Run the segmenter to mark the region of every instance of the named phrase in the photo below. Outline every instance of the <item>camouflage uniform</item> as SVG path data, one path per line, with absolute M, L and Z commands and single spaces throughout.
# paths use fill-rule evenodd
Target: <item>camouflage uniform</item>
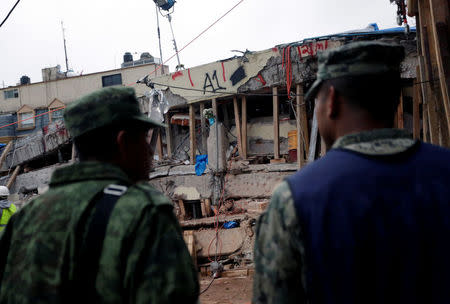
M 450 151 L 414 140 L 404 130 L 388 129 L 375 129 L 338 138 L 328 153 L 321 159 L 305 167 L 275 188 L 268 210 L 258 219 L 254 252 L 255 271 L 252 303 L 447 303 L 450 299 L 447 289 L 450 282 L 450 270 L 448 238 L 450 218 L 448 199 L 450 195 Z M 306 95 L 306 99 L 314 98 L 325 80 L 348 76 L 355 77 L 362 75 L 399 75 L 399 66 L 404 54 L 401 47 L 374 42 L 357 42 L 319 54 L 319 69 L 316 80 Z
M 307 303 L 306 292 L 306 274 L 307 266 L 305 262 L 305 250 L 301 226 L 297 217 L 292 194 L 288 184 L 285 180 L 275 189 L 267 211 L 259 218 L 257 227 L 255 247 L 255 271 L 253 297 L 253 303 Z M 340 138 L 333 145 L 332 149 L 343 149 L 360 153 L 369 156 L 388 156 L 404 152 L 413 147 L 418 141 L 411 139 L 409 132 L 396 129 L 382 129 L 347 135 Z
M 134 184 L 120 168 L 104 162 L 81 162 L 55 170 L 51 179 L 49 191 L 31 202 L 12 217 L 0 239 L 0 303 L 55 303 L 70 302 L 71 294 L 66 292 L 73 282 L 75 273 L 80 266 L 77 262 L 77 237 L 76 232 L 80 225 L 90 223 L 94 210 L 88 207 L 89 202 L 109 184 L 122 184 L 129 185 L 127 191 L 119 199 L 112 212 L 108 222 L 96 278 L 96 290 L 100 298 L 100 303 L 193 303 L 197 301 L 199 285 L 196 271 L 189 253 L 183 240 L 180 227 L 174 214 L 171 202 L 146 182 Z M 138 117 L 137 106 L 133 90 L 113 88 L 95 93 L 83 99 L 78 103 L 96 113 L 82 114 L 98 121 L 92 129 L 102 125 L 98 120 L 104 120 L 104 126 L 112 116 L 101 116 L 102 110 L 109 111 L 109 107 L 115 108 L 111 103 L 117 102 L 123 108 L 121 113 L 109 114 L 128 119 L 131 114 Z M 79 109 L 76 104 L 68 109 L 69 115 L 66 124 L 73 135 L 84 134 L 84 127 L 81 123 L 74 129 L 71 121 L 83 122 L 82 118 L 75 114 Z M 128 102 L 132 105 L 127 107 L 122 104 Z M 93 98 L 98 107 L 92 106 Z M 87 222 L 83 222 L 82 218 L 88 218 Z M 74 291 L 83 294 L 84 290 Z M 81 239 L 86 238 L 86 231 Z M 91 122 L 85 124 L 92 126 Z

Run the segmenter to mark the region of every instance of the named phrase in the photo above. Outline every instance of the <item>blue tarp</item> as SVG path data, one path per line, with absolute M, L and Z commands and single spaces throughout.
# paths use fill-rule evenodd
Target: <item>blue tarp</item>
M 234 228 L 239 227 L 239 223 L 238 223 L 235 221 L 232 221 L 224 223 L 223 227 L 226 229 L 230 229 Z
M 316 40 L 323 40 L 328 39 L 334 37 L 347 37 L 367 35 L 373 35 L 401 33 L 406 31 L 404 27 L 399 27 L 380 30 L 377 24 L 376 23 L 372 23 L 372 25 L 371 23 L 365 32 L 365 29 L 352 31 L 347 32 L 321 36 L 304 39 L 303 41 Z M 416 32 L 416 27 L 414 27 L 416 26 L 410 27 L 410 32 Z
M 208 163 L 208 155 L 196 155 L 196 159 L 195 170 L 197 176 L 201 176 L 204 172 L 206 170 L 206 166 Z

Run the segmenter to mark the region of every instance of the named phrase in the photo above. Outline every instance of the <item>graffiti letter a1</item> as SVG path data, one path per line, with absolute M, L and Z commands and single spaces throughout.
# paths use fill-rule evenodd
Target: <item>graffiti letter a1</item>
M 209 74 L 210 73 L 206 73 L 205 77 L 203 90 L 203 94 L 205 94 L 207 88 L 211 88 L 211 92 L 215 93 L 216 91 L 221 90 L 225 90 L 226 88 L 220 86 L 216 71 L 215 69 L 211 78 Z

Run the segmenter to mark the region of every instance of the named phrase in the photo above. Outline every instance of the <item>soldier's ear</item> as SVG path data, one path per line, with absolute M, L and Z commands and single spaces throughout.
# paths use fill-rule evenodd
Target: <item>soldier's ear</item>
M 117 152 L 121 155 L 123 155 L 127 153 L 128 141 L 128 135 L 126 131 L 124 130 L 122 130 L 118 132 L 116 138 Z
M 327 115 L 329 119 L 334 120 L 339 116 L 340 108 L 340 100 L 338 99 L 338 95 L 334 86 L 330 85 L 328 88 L 327 96 L 326 101 L 326 115 Z

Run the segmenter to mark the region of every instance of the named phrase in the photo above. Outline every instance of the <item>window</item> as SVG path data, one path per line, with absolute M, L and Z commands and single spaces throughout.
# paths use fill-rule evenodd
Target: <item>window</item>
M 63 120 L 63 116 L 65 105 L 63 102 L 56 98 L 49 104 L 48 109 L 50 111 L 49 116 L 49 121 L 52 122 Z
M 102 76 L 102 86 L 105 87 L 117 85 L 122 85 L 122 79 L 121 74 L 113 74 L 115 75 Z
M 33 119 L 34 113 L 32 112 L 26 112 L 24 113 L 19 113 L 19 127 L 24 129 L 29 128 L 34 128 L 35 122 L 34 117 Z
M 17 112 L 18 126 L 18 130 L 26 130 L 33 129 L 35 126 L 35 112 L 33 108 L 27 105 L 23 105 Z
M 19 97 L 19 94 L 18 89 L 14 89 L 12 90 L 8 90 L 4 91 L 4 99 L 17 98 Z
M 60 120 L 64 119 L 63 118 L 64 109 L 62 109 L 52 112 L 51 113 L 51 120 L 52 122 Z M 49 109 L 52 110 L 54 109 Z

